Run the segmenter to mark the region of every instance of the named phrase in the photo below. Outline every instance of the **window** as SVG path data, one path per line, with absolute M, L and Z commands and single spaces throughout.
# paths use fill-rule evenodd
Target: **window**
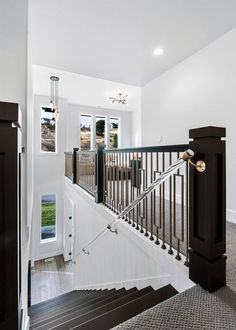
M 56 237 L 56 195 L 42 195 L 41 200 L 41 241 L 53 239 L 57 238 Z
M 81 150 L 87 150 L 91 149 L 92 137 L 91 139 L 92 127 L 92 116 L 90 115 L 81 115 L 80 118 L 80 143 Z
M 106 136 L 106 117 L 96 116 L 96 145 L 98 145 L 105 144 Z
M 110 126 L 109 143 L 109 148 L 118 148 L 119 134 L 119 119 L 117 118 L 110 118 Z
M 48 107 L 41 107 L 41 151 L 44 152 L 56 152 L 56 121 L 54 115 L 54 113 L 52 109 Z

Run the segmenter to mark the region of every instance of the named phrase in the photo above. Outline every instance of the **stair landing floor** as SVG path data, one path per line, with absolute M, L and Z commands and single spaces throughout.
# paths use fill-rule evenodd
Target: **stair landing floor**
M 227 286 L 211 294 L 202 289 L 200 286 L 196 286 L 171 298 L 168 300 L 113 328 L 113 330 L 126 330 L 130 329 L 141 330 L 147 330 L 151 329 L 160 330 L 234 330 L 236 329 L 236 225 L 231 223 L 227 222 L 227 247 L 226 252 L 227 258 Z

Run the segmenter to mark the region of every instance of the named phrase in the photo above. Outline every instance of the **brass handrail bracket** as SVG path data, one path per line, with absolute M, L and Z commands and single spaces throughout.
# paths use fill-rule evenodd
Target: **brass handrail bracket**
M 188 160 L 190 164 L 196 168 L 198 172 L 202 173 L 203 172 L 206 170 L 206 163 L 204 161 L 200 160 L 195 163 L 197 164 L 193 163 L 190 159 Z

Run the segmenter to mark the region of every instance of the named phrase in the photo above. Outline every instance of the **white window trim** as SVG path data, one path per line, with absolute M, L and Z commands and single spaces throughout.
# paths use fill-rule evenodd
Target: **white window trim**
M 42 148 L 42 139 L 41 122 L 41 111 L 43 107 L 50 107 L 47 105 L 42 105 L 40 106 L 39 121 L 39 154 L 42 156 L 47 155 L 45 156 L 57 155 L 59 154 L 58 149 L 58 136 L 59 128 L 58 130 L 59 124 L 59 117 L 56 118 L 55 125 L 55 150 L 54 152 L 50 151 L 43 151 Z
M 93 148 L 94 142 L 93 144 L 94 138 L 94 119 L 92 114 L 84 113 L 80 113 L 79 118 L 79 150 L 81 150 L 81 126 L 80 128 L 81 120 L 81 116 L 84 116 L 91 117 L 91 123 L 90 140 L 90 149 L 88 150 L 93 150 Z
M 110 146 L 110 119 L 117 119 L 119 123 L 118 126 L 118 145 L 117 149 L 120 148 L 121 142 L 121 133 L 120 135 L 121 129 L 121 118 L 120 116 L 112 115 L 98 114 L 84 113 L 84 112 L 79 114 L 79 148 L 81 151 L 81 135 L 80 122 L 81 116 L 88 116 L 92 118 L 91 131 L 90 150 L 95 150 L 96 148 L 96 117 L 105 118 L 105 140 L 104 142 L 106 146 L 106 149 L 111 149 Z
M 117 148 L 112 148 L 115 149 L 119 149 L 120 147 L 120 136 L 121 138 L 120 130 L 121 122 L 121 118 L 117 116 L 109 116 L 109 149 L 111 149 L 110 146 L 110 120 L 113 119 L 118 119 L 118 144 Z

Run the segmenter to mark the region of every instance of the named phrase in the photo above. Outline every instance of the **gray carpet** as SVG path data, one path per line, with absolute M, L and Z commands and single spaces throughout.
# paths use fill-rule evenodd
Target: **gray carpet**
M 167 330 L 196 330 L 200 329 L 221 330 L 236 330 L 236 225 L 227 222 L 227 251 L 226 253 L 228 257 L 227 262 L 227 286 L 212 294 L 205 291 L 200 287 L 196 286 L 154 307 L 112 329 L 119 330 L 133 329 L 142 330 L 154 329 Z

